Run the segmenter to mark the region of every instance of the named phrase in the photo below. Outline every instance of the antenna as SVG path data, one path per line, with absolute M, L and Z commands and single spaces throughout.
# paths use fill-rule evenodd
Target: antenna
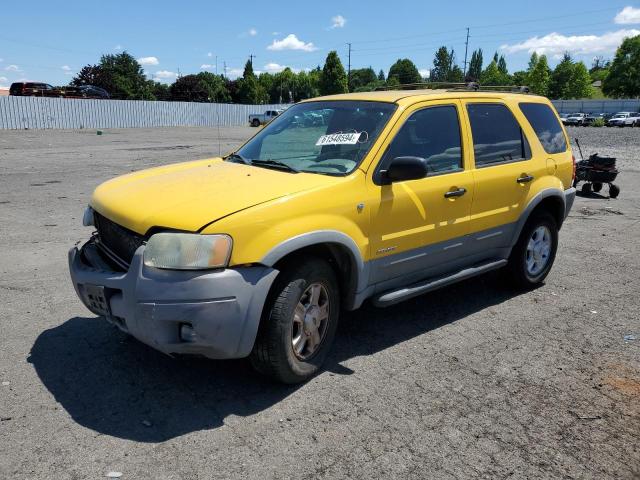
M 351 65 L 351 43 L 347 43 L 348 47 L 348 75 L 347 90 L 350 91 L 350 85 Z

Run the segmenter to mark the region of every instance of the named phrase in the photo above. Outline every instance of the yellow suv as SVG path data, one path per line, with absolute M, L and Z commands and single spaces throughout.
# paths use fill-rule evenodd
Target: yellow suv
M 249 357 L 256 369 L 288 384 L 305 380 L 318 371 L 333 341 L 340 312 L 357 309 L 368 298 L 377 306 L 386 306 L 503 266 L 515 283 L 526 288 L 542 282 L 552 266 L 558 243 L 558 232 L 572 205 L 574 162 L 567 136 L 553 107 L 546 98 L 526 94 L 452 89 L 355 93 L 318 98 L 293 105 L 229 156 L 158 167 L 125 175 L 103 183 L 94 192 L 83 222 L 96 228 L 89 242 L 68 252 L 71 277 L 79 298 L 91 310 L 152 347 L 169 354 L 199 354 L 213 359 Z

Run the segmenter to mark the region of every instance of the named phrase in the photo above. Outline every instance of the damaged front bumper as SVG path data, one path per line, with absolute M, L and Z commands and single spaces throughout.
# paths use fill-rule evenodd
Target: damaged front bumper
M 113 271 L 102 257 L 93 241 L 89 241 L 79 249 L 75 247 L 69 251 L 69 266 L 72 282 L 77 294 L 86 307 L 94 313 L 105 317 L 124 331 L 150 346 L 168 354 L 198 354 L 214 359 L 246 357 L 252 350 L 267 294 L 278 272 L 272 268 L 257 266 L 210 271 L 190 271 L 162 270 L 145 266 L 143 262 L 144 245 L 138 248 L 126 272 Z

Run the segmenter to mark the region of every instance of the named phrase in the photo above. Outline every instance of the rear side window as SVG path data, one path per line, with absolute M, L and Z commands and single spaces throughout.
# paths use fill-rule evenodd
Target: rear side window
M 401 156 L 412 156 L 424 158 L 427 162 L 429 175 L 456 171 L 462 169 L 462 161 L 460 127 L 456 106 L 437 106 L 423 109 L 416 112 L 410 116 L 395 137 L 384 157 L 381 167 L 383 170 L 393 158 Z
M 567 149 L 566 139 L 561 127 L 554 113 L 548 105 L 535 103 L 520 103 L 519 105 L 521 110 L 533 128 L 545 151 L 549 154 L 555 154 L 565 152 Z
M 519 124 L 509 109 L 504 104 L 468 104 L 467 106 L 472 132 L 476 167 L 490 166 L 494 164 L 525 160 L 530 158 L 530 148 L 527 140 Z

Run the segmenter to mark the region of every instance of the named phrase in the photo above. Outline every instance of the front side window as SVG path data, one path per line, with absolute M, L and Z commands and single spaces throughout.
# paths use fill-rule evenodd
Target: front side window
M 388 121 L 397 108 L 396 104 L 370 101 L 320 101 L 296 104 L 279 115 L 237 152 L 241 156 L 249 163 L 256 159 L 255 166 L 265 167 L 278 162 L 298 171 L 330 175 L 346 175 L 352 172 L 364 158 Z M 229 156 L 227 161 L 238 161 L 236 156 Z
M 533 128 L 545 151 L 549 154 L 555 154 L 567 151 L 567 142 L 563 131 L 556 117 L 551 109 L 548 105 L 535 103 L 520 103 L 519 105 L 521 110 Z
M 530 158 L 530 148 L 527 140 L 519 124 L 509 109 L 503 104 L 474 104 L 467 105 L 473 140 L 476 167 L 490 166 L 496 164 L 524 160 Z
M 408 118 L 391 143 L 380 164 L 379 170 L 385 170 L 393 158 L 405 156 L 421 157 L 426 160 L 428 168 L 428 175 L 454 172 L 462 169 L 462 155 L 460 126 L 457 109 L 452 105 L 425 108 L 414 113 Z

